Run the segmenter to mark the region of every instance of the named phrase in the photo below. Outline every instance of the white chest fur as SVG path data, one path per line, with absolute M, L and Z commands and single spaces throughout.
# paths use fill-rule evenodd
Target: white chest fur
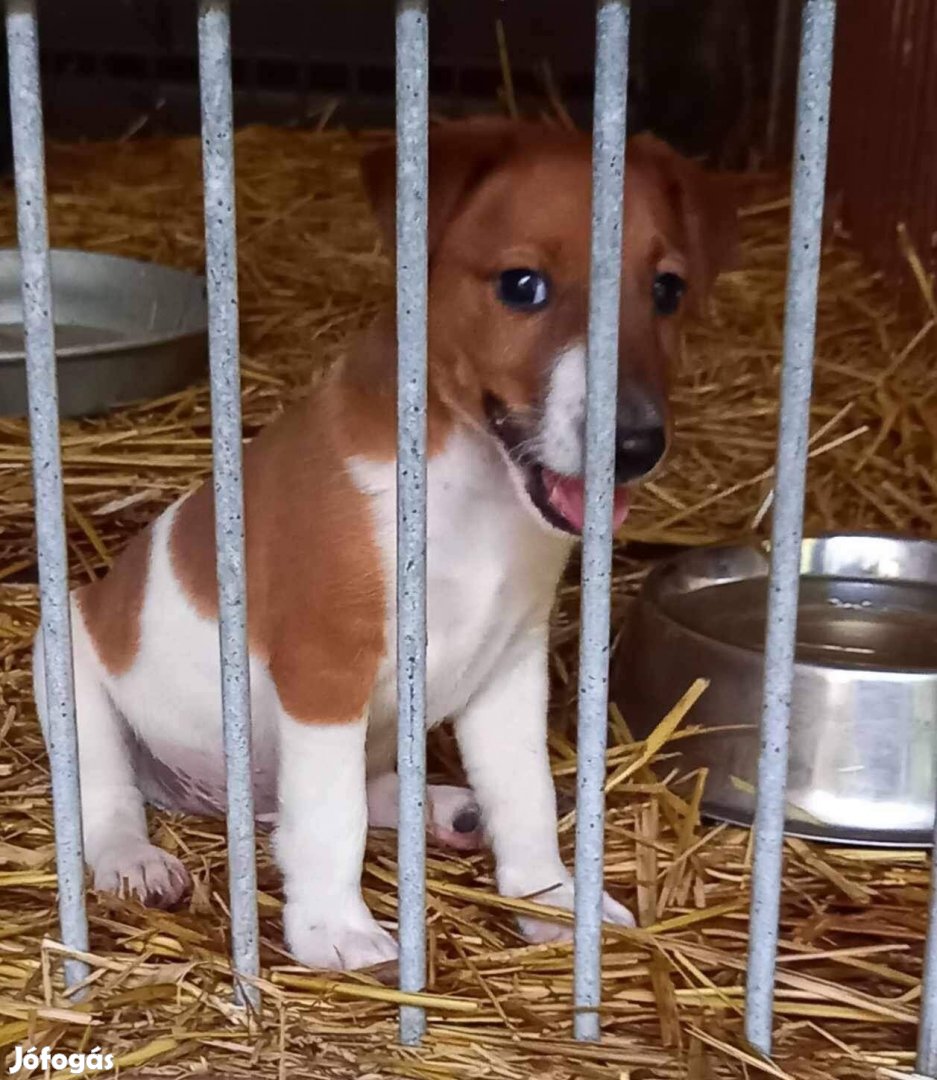
M 548 619 L 558 579 L 572 546 L 563 537 L 547 533 L 521 501 L 499 451 L 485 438 L 460 428 L 452 434 L 442 452 L 430 459 L 427 474 L 427 723 L 433 725 L 461 710 L 480 687 L 511 640 Z M 396 682 L 396 463 L 376 463 L 360 459 L 351 463 L 352 474 L 361 491 L 370 495 L 388 590 L 387 654 L 381 667 L 372 706 L 371 723 L 376 742 L 381 728 L 394 728 Z

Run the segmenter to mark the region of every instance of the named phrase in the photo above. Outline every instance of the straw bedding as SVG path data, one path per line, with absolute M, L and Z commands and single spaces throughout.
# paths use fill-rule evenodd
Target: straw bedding
M 605 1038 L 600 1047 L 575 1045 L 570 1037 L 571 949 L 525 946 L 514 931 L 508 903 L 493 895 L 490 859 L 429 850 L 429 1036 L 423 1049 L 395 1046 L 394 992 L 367 975 L 330 980 L 291 965 L 282 949 L 279 884 L 264 837 L 258 842 L 264 1001 L 262 1013 L 244 1025 L 230 1004 L 223 824 L 164 816 L 153 820 L 159 842 L 181 854 L 195 875 L 195 894 L 182 910 L 158 912 L 110 899 L 89 897 L 92 979 L 86 999 L 72 1002 L 61 990 L 48 768 L 30 699 L 28 643 L 37 621 L 26 428 L 22 422 L 0 421 L 0 1047 L 56 1044 L 71 1050 L 101 1046 L 125 1069 L 160 1075 L 465 1078 L 584 1077 L 602 1078 L 887 1077 L 911 1069 L 926 911 L 927 863 L 923 854 L 832 850 L 793 841 L 787 845 L 775 1062 L 760 1062 L 741 1040 L 742 973 L 747 948 L 748 833 L 699 822 L 701 779 L 680 770 L 678 709 L 648 744 L 634 745 L 623 718 L 612 717 L 609 757 L 607 881 L 639 913 L 641 931 L 608 933 L 605 961 Z M 355 172 L 358 143 L 344 134 L 248 130 L 237 137 L 245 430 L 252 435 L 338 354 L 347 335 L 391 296 L 391 277 L 363 203 Z M 900 316 L 882 287 L 838 238 L 831 238 L 824 259 L 807 528 L 870 527 L 932 535 L 937 514 L 937 397 L 934 390 L 934 304 Z M 691 330 L 679 382 L 677 451 L 668 471 L 640 495 L 626 535 L 650 543 L 692 544 L 764 533 L 769 508 L 783 303 L 787 205 L 769 183 L 746 212 L 743 267 L 722 281 L 708 325 Z M 70 557 L 76 582 L 101 572 L 132 531 L 209 472 L 209 395 L 202 385 L 168 399 L 63 427 Z M 51 148 L 49 161 L 53 243 L 200 268 L 203 256 L 198 146 L 192 139 Z M 577 591 L 574 573 L 560 596 L 555 623 L 553 748 L 559 789 L 570 793 L 575 766 L 573 714 Z M 365 889 L 379 918 L 394 919 L 395 838 L 376 834 L 369 843 Z M 622 545 L 616 556 L 616 620 L 644 570 Z M 434 741 L 433 768 L 441 775 L 458 774 L 452 742 L 444 733 Z M 13 244 L 12 195 L 0 192 L 0 243 Z M 573 823 L 567 815 L 561 826 L 569 858 Z

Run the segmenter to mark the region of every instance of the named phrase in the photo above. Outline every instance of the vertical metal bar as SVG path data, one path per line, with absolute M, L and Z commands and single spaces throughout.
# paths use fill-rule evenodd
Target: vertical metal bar
M 426 974 L 425 916 L 426 650 L 426 453 L 428 113 L 428 21 L 426 0 L 398 0 L 396 19 L 397 198 L 396 211 L 397 309 L 397 659 L 399 822 L 398 842 L 399 890 L 400 988 L 412 992 L 424 989 Z M 400 1009 L 400 1040 L 406 1045 L 418 1044 L 425 1031 L 425 1011 L 410 1005 Z
M 781 380 L 781 400 L 772 531 L 772 547 L 758 779 L 749 956 L 746 993 L 746 1035 L 751 1044 L 766 1054 L 770 1052 L 782 866 L 789 723 L 794 657 L 810 405 L 823 216 L 836 0 L 806 0 L 803 11 L 798 82 L 791 223 Z
M 935 821 L 934 839 L 931 854 L 931 887 L 927 936 L 924 960 L 924 973 L 922 982 L 919 1030 L 916 1063 L 916 1071 L 922 1076 L 937 1078 L 937 821 Z
M 7 0 L 6 17 L 18 235 L 22 272 L 22 295 L 41 607 L 41 622 L 54 816 L 60 931 L 64 945 L 87 952 L 88 936 L 84 890 L 84 867 L 66 541 L 59 434 L 59 422 L 49 244 L 46 203 L 44 145 L 37 20 L 34 0 Z M 65 983 L 70 987 L 87 976 L 87 965 L 74 959 L 65 961 Z
M 221 690 L 226 769 L 229 876 L 233 965 L 238 1002 L 257 1004 L 256 988 L 237 979 L 237 975 L 256 976 L 259 972 L 254 819 L 251 760 L 250 687 L 247 630 L 238 311 L 230 25 L 229 0 L 200 0 L 198 12 L 199 60 L 208 305 L 216 543 L 222 683 Z
M 579 1040 L 596 1040 L 599 1035 L 599 1007 L 601 991 L 601 943 L 604 848 L 604 789 L 607 730 L 610 605 L 621 259 L 630 9 L 627 0 L 598 0 L 597 7 L 593 148 L 590 304 L 589 308 L 585 456 L 586 505 L 583 538 L 579 693 L 575 892 L 574 1033 Z
M 775 21 L 770 88 L 765 140 L 765 155 L 768 161 L 773 161 L 777 150 L 777 143 L 785 86 L 785 74 L 791 15 L 791 0 L 777 0 L 777 8 Z

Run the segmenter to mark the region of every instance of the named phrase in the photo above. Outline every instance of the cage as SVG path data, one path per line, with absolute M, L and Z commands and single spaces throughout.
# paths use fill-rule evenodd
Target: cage
M 522 947 L 491 887 L 489 859 L 430 849 L 427 861 L 427 992 L 410 996 L 370 975 L 326 977 L 295 966 L 281 949 L 279 885 L 264 837 L 257 842 L 262 1009 L 247 1016 L 233 999 L 224 823 L 157 815 L 155 837 L 194 869 L 194 890 L 184 906 L 164 913 L 112 898 L 88 898 L 90 942 L 79 956 L 59 939 L 48 766 L 29 689 L 29 642 L 39 622 L 29 435 L 25 422 L 0 420 L 0 627 L 3 655 L 0 779 L 5 800 L 0 851 L 2 931 L 0 1047 L 103 1047 L 121 1069 L 174 1077 L 194 1073 L 336 1076 L 844 1077 L 905 1075 L 913 1065 L 922 979 L 929 873 L 926 853 L 840 849 L 787 841 L 771 1060 L 745 1041 L 743 1003 L 752 850 L 748 832 L 699 820 L 703 778 L 680 771 L 680 733 L 692 723 L 691 698 L 680 693 L 652 739 L 636 744 L 623 717 L 612 712 L 606 777 L 606 879 L 635 905 L 641 929 L 605 941 L 601 1045 L 572 1040 L 573 958 L 568 946 Z M 718 288 L 709 322 L 691 328 L 676 393 L 679 449 L 666 474 L 643 489 L 613 558 L 612 627 L 619 627 L 638 582 L 663 549 L 767 535 L 772 497 L 790 210 L 788 175 L 800 24 L 799 5 L 738 0 L 633 0 L 628 130 L 649 129 L 721 167 L 747 171 L 742 264 Z M 923 0 L 838 6 L 827 215 L 821 275 L 805 526 L 810 531 L 849 527 L 932 535 L 937 514 L 933 342 L 934 140 L 930 113 L 937 7 Z M 243 428 L 253 436 L 339 355 L 346 335 L 393 295 L 392 272 L 365 211 L 356 168 L 362 146 L 394 121 L 394 19 L 391 5 L 240 0 L 232 14 Z M 39 3 L 51 243 L 200 270 L 204 258 L 196 6 L 182 0 L 87 0 L 80 13 L 57 3 Z M 139 526 L 208 475 L 213 465 L 208 381 L 168 398 L 61 425 L 70 580 L 96 579 Z M 497 110 L 587 126 L 592 119 L 595 14 L 556 3 L 430 4 L 430 109 L 445 116 Z M 572 857 L 579 576 L 574 564 L 558 596 L 551 649 L 553 770 L 561 797 L 563 853 Z M 396 841 L 378 834 L 369 840 L 364 892 L 382 918 L 396 918 Z M 397 1044 L 396 1009 L 424 1008 L 429 1032 L 419 1048 Z M 432 737 L 430 773 L 445 780 L 461 775 L 450 733 Z M 80 1000 L 62 986 L 62 961 L 82 962 L 91 976 Z M 4 246 L 16 245 L 14 191 L 0 191 Z

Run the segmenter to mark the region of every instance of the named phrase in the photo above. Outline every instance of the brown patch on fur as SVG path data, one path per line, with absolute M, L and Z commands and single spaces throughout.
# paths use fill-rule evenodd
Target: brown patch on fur
M 641 134 L 629 140 L 629 152 L 638 160 L 653 166 L 657 171 L 661 187 L 678 219 L 681 232 L 681 243 L 691 264 L 694 293 L 691 298 L 697 310 L 720 272 L 730 268 L 735 262 L 739 240 L 739 227 L 737 209 L 739 183 L 736 179 L 706 171 L 697 163 L 684 157 L 663 141 L 649 134 Z
M 75 592 L 75 598 L 100 661 L 112 675 L 120 675 L 130 668 L 139 648 L 141 629 L 141 615 L 145 594 L 152 534 L 151 528 L 147 527 L 127 544 L 106 576 L 95 583 L 78 588 Z
M 340 373 L 333 373 L 308 397 L 263 431 L 246 449 L 244 465 L 249 634 L 252 652 L 266 662 L 284 708 L 297 720 L 322 723 L 346 722 L 359 718 L 368 706 L 379 662 L 384 653 L 385 583 L 367 497 L 357 490 L 345 467 L 346 454 L 357 451 L 358 432 L 346 430 L 346 384 Z M 183 503 L 171 531 L 170 550 L 174 571 L 201 614 L 213 617 L 217 614 L 213 490 L 207 483 Z M 379 437 L 379 430 L 365 425 L 360 434 L 365 445 Z
M 340 419 L 336 426 L 336 435 L 344 456 L 360 455 L 372 460 L 389 461 L 396 457 L 396 380 L 397 364 L 395 319 L 392 311 L 380 315 L 360 337 L 342 372 L 339 400 Z M 427 403 L 427 455 L 431 458 L 441 451 L 453 422 L 450 410 L 444 406 L 430 382 Z
M 431 260 L 449 223 L 484 176 L 499 165 L 515 144 L 519 133 L 531 129 L 540 137 L 547 129 L 537 125 L 525 125 L 499 118 L 485 117 L 440 124 L 431 129 L 428 150 L 428 203 L 427 248 Z M 365 154 L 361 162 L 362 179 L 389 254 L 393 257 L 396 243 L 396 149 L 393 141 L 388 141 Z

